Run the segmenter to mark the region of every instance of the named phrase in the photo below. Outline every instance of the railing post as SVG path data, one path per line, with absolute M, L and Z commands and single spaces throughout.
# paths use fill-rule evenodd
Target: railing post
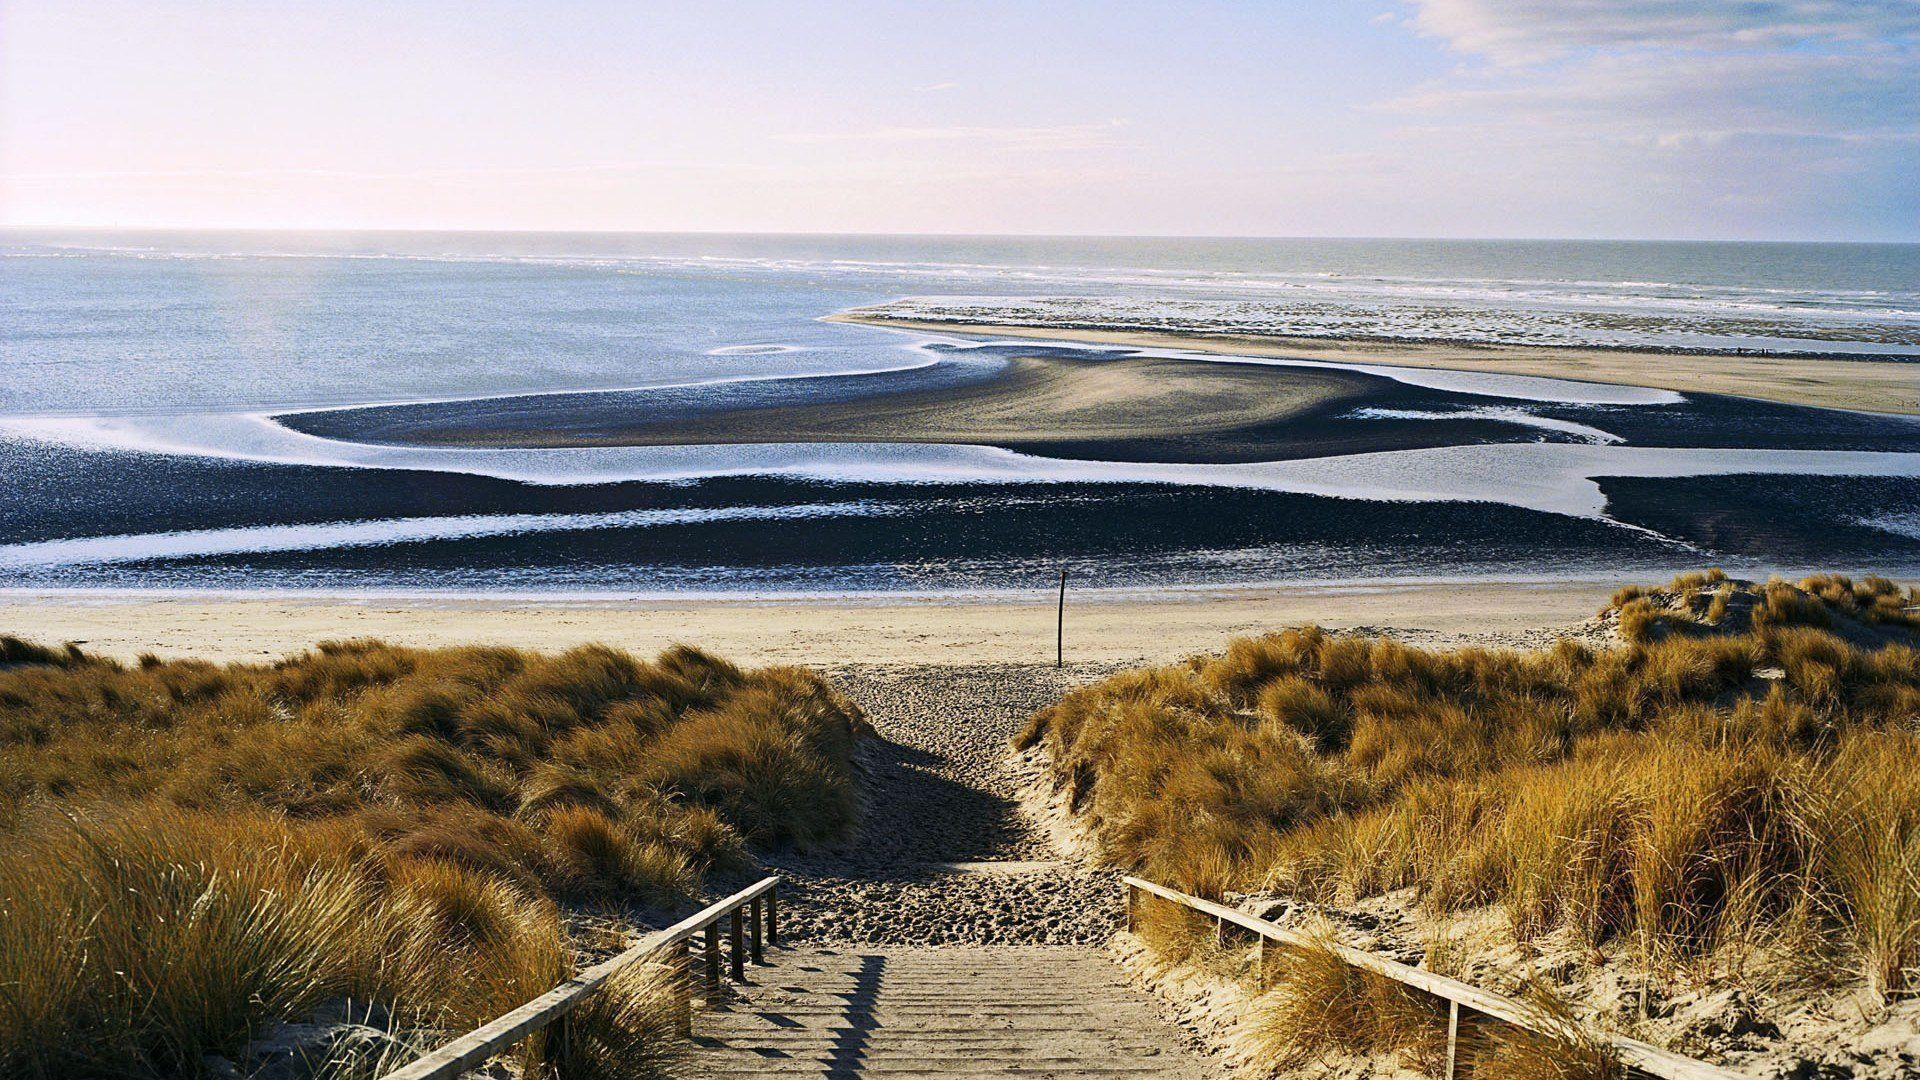
M 730 915 L 729 939 L 730 973 L 734 982 L 744 982 L 744 970 L 743 925 L 744 918 L 741 907 L 735 906 Z
M 692 1036 L 697 951 L 705 951 L 709 1004 L 717 1004 L 724 987 L 720 966 L 719 919 L 732 915 L 736 972 L 746 953 L 741 942 L 743 912 L 756 896 L 765 896 L 769 937 L 773 930 L 772 890 L 779 879 L 769 876 L 662 929 L 644 935 L 617 955 L 598 962 L 551 989 L 442 1044 L 411 1061 L 383 1074 L 382 1080 L 457 1080 L 518 1045 L 561 1080 L 582 1070 L 582 1036 L 574 1009 L 595 993 L 604 993 L 610 981 L 634 964 L 657 965 L 670 985 L 663 986 L 671 1025 L 683 1038 Z M 704 942 L 695 939 L 705 930 Z
M 750 938 L 751 960 L 756 965 L 764 965 L 763 944 L 763 904 L 761 899 L 757 897 L 751 902 Z
M 1066 566 L 1060 568 L 1058 609 L 1057 618 L 1056 655 L 1056 668 L 1064 668 L 1064 605 L 1068 572 Z
M 777 895 L 778 889 L 777 884 L 765 894 L 766 907 L 765 912 L 765 937 L 768 944 L 778 944 L 777 919 Z
M 545 1056 L 555 1076 L 562 1079 L 572 1075 L 570 1021 L 570 1014 L 561 1016 L 548 1027 L 545 1033 Z
M 1449 999 L 1449 1010 L 1446 1058 L 1444 1080 L 1455 1080 L 1458 1075 L 1458 1052 L 1460 1009 L 1458 1001 Z
M 1323 943 L 1344 964 L 1448 1001 L 1447 1046 L 1444 1079 L 1453 1080 L 1473 1076 L 1487 1059 L 1486 1034 L 1489 1025 L 1504 1024 L 1553 1037 L 1555 1024 L 1541 1025 L 1526 1004 L 1429 969 L 1422 969 L 1335 942 Z M 1258 956 L 1263 982 L 1273 977 L 1276 966 L 1282 979 L 1286 976 L 1283 950 L 1321 946 L 1313 936 L 1214 902 L 1128 875 L 1123 877 L 1129 929 L 1135 927 L 1141 895 L 1179 906 L 1199 917 L 1216 919 L 1215 936 L 1224 936 L 1228 924 L 1260 937 Z M 1672 1080 L 1741 1080 L 1742 1074 L 1623 1035 L 1587 1028 L 1584 1033 L 1607 1048 L 1633 1074 Z
M 1257 987 L 1260 992 L 1264 992 L 1272 986 L 1271 962 L 1274 952 L 1271 939 L 1262 933 L 1259 937 L 1256 973 Z
M 675 943 L 672 952 L 672 968 L 676 994 L 678 1030 L 683 1038 L 691 1038 L 692 1032 L 693 965 L 692 958 L 693 943 L 689 941 Z

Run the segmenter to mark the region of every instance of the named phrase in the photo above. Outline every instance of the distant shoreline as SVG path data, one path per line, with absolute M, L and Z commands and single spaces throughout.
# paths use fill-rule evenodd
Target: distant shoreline
M 1676 345 L 1621 345 L 1602 342 L 1578 343 L 1538 342 L 1525 344 L 1439 336 L 1391 335 L 1347 332 L 1323 334 L 1268 334 L 1240 331 L 1150 330 L 1093 322 L 1009 322 L 951 319 L 914 319 L 876 313 L 886 305 L 858 307 L 823 317 L 822 321 L 909 328 L 941 327 L 949 332 L 1000 333 L 1023 331 L 1069 334 L 1094 333 L 1150 337 L 1218 339 L 1262 343 L 1284 343 L 1290 347 L 1351 344 L 1374 346 L 1444 347 L 1500 353 L 1537 352 L 1574 355 L 1589 352 L 1652 356 L 1684 356 L 1732 359 L 1819 360 L 1876 363 L 1920 364 L 1920 353 L 1869 353 L 1840 350 L 1779 350 L 1699 347 Z
M 1351 336 L 1321 338 L 1217 332 L 1116 329 L 1098 326 L 936 321 L 896 318 L 854 309 L 825 317 L 827 321 L 945 334 L 1024 338 L 1145 348 L 1171 348 L 1214 353 L 1285 357 L 1333 362 L 1493 372 L 1735 396 L 1796 405 L 1903 416 L 1920 416 L 1920 356 L 1891 358 L 1829 353 L 1766 353 L 1672 347 L 1638 348 L 1597 345 L 1527 345 Z
M 371 637 L 406 646 L 440 647 L 494 644 L 550 652 L 597 641 L 648 656 L 675 644 L 694 644 L 748 664 L 943 666 L 1053 663 L 1056 593 L 1044 588 L 965 597 L 861 596 L 720 599 L 487 596 L 217 595 L 134 590 L 0 591 L 0 631 L 44 644 L 78 641 L 88 653 L 131 662 L 143 653 L 220 662 L 260 662 L 308 649 L 321 641 Z M 1539 648 L 1567 635 L 1598 641 L 1597 613 L 1619 586 L 1653 582 L 1659 574 L 1631 571 L 1602 578 L 1209 587 L 1177 590 L 1069 589 L 1064 620 L 1067 663 L 1165 663 L 1224 648 L 1231 639 L 1311 623 L 1332 629 L 1386 634 L 1423 647 Z

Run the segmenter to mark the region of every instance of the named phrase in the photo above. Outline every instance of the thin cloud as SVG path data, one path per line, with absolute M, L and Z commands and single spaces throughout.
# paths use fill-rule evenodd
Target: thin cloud
M 661 159 L 657 160 L 525 167 L 508 166 L 387 171 L 304 167 L 275 167 L 220 169 L 94 170 L 0 173 L 0 181 L 24 185 L 51 185 L 75 182 L 142 183 L 174 180 L 231 183 L 288 180 L 313 180 L 382 183 L 408 183 L 422 181 L 447 181 L 510 182 L 561 177 L 626 177 L 656 173 L 665 170 L 753 171 L 775 173 L 776 165 Z
M 957 82 L 947 81 L 915 87 L 915 93 L 935 93 L 948 91 L 956 89 L 961 85 Z
M 1855 45 L 1909 40 L 1920 35 L 1920 5 L 1911 0 L 1407 0 L 1413 10 L 1412 25 L 1421 32 L 1444 40 L 1457 49 L 1507 63 L 1534 62 L 1581 50 L 1636 48 L 1719 51 Z
M 1456 190 L 1516 208 L 1541 193 L 1577 192 L 1589 221 L 1632 220 L 1634 229 L 1682 228 L 1767 215 L 1823 223 L 1823 209 L 1874 200 L 1875 212 L 1897 215 L 1913 198 L 1894 178 L 1920 164 L 1920 95 L 1920 1 L 1891 0 L 1399 0 L 1404 28 L 1442 43 L 1460 59 L 1447 73 L 1360 110 L 1390 123 L 1377 135 L 1395 163 L 1417 162 L 1433 191 Z M 1541 201 L 1532 213 L 1557 222 L 1562 211 Z
M 1127 124 L 1118 119 L 1101 122 L 1062 125 L 1009 127 L 964 125 L 933 127 L 904 126 L 841 132 L 809 132 L 781 136 L 784 141 L 800 143 L 938 144 L 987 145 L 1029 151 L 1093 150 L 1123 148 L 1129 145 L 1118 134 Z
M 1565 0 L 1413 0 L 1417 29 L 1488 59 L 1372 107 L 1372 111 L 1475 134 L 1521 130 L 1546 138 L 1568 137 L 1646 144 L 1672 150 L 1724 144 L 1745 138 L 1814 140 L 1859 146 L 1910 142 L 1920 127 L 1920 24 L 1920 2 L 1700 2 Z

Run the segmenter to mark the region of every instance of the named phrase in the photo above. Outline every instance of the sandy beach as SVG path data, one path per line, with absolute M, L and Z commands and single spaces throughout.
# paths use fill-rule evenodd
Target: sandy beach
M 215 596 L 184 593 L 67 591 L 0 594 L 0 633 L 51 643 L 79 641 L 87 651 L 131 661 L 142 653 L 223 661 L 259 661 L 305 648 L 323 640 L 370 636 L 417 647 L 495 643 L 548 651 L 599 641 L 647 655 L 684 641 L 747 664 L 1007 664 L 1053 660 L 1056 598 L 1051 592 L 968 601 L 899 598 L 755 601 L 295 596 Z M 1140 594 L 1068 590 L 1065 655 L 1072 662 L 1166 661 L 1221 647 L 1232 637 L 1313 621 L 1334 628 L 1380 628 L 1420 644 L 1536 645 L 1591 618 L 1620 581 L 1542 584 L 1494 583 L 1336 587 L 1292 587 Z
M 1730 395 L 1799 405 L 1920 416 L 1920 364 L 1894 361 L 1678 353 L 1609 349 L 1489 344 L 1414 343 L 1223 334 L 1099 330 L 916 321 L 847 313 L 834 320 L 921 331 L 1038 339 L 1401 366 L 1497 372 Z

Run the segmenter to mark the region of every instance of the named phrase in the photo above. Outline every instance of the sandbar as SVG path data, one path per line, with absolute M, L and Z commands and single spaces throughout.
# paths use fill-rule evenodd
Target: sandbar
M 1242 334 L 1061 328 L 1000 324 L 935 322 L 881 317 L 852 312 L 831 316 L 831 320 L 894 328 L 976 336 L 1011 337 L 1355 363 L 1495 372 L 1738 396 L 1797 405 L 1920 416 L 1920 363 L 1886 360 L 1663 352 L 1583 347 L 1437 343 L 1269 336 Z
M 1168 358 L 1087 356 L 1036 351 L 1037 355 L 1011 355 L 992 376 L 972 382 L 904 389 L 893 375 L 835 377 L 831 393 L 818 399 L 682 412 L 659 408 L 646 392 L 547 395 L 318 411 L 280 416 L 280 422 L 304 433 L 351 441 L 424 446 L 541 448 L 822 442 L 971 444 L 1098 457 L 1230 461 L 1356 449 L 1331 440 L 1312 421 L 1330 419 L 1353 404 L 1412 397 L 1409 390 L 1377 376 L 1334 369 L 1258 367 Z M 1358 449 L 1390 449 L 1433 441 L 1439 434 L 1366 424 Z

